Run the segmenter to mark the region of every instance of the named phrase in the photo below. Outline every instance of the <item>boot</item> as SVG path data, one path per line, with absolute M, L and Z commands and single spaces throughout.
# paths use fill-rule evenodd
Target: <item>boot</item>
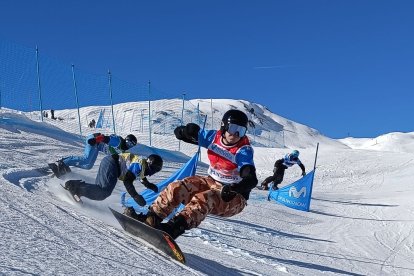
M 74 199 L 76 201 L 82 203 L 82 200 L 80 199 L 81 195 L 78 190 L 78 185 L 85 183 L 84 181 L 80 180 L 70 180 L 65 183 L 65 187 L 70 193 Z
M 70 180 L 65 183 L 65 188 L 71 192 L 71 193 L 76 194 L 76 190 L 77 186 L 81 183 L 84 183 L 84 181 L 80 180 Z
M 269 190 L 269 187 L 267 182 L 266 181 L 265 179 L 261 184 L 262 189 L 265 190 Z
M 161 223 L 161 230 L 169 234 L 174 240 L 184 233 L 185 233 L 185 230 L 188 230 L 188 224 L 185 217 L 183 215 L 179 214 L 170 219 L 167 223 Z
M 57 161 L 57 165 L 60 173 L 63 174 L 70 173 L 71 171 L 70 167 L 66 165 L 63 161 L 63 159 L 61 159 Z
M 123 214 L 141 222 L 145 222 L 147 218 L 147 215 L 142 213 L 137 214 L 134 208 L 132 207 L 126 207 Z
M 278 190 L 279 189 L 277 185 L 278 184 L 274 184 L 272 188 L 272 190 Z
M 163 218 L 159 217 L 158 214 L 157 214 L 150 208 L 146 215 L 147 217 L 145 221 L 145 225 L 146 224 L 149 226 L 159 230 L 163 230 L 161 228 L 161 223 L 163 220 Z

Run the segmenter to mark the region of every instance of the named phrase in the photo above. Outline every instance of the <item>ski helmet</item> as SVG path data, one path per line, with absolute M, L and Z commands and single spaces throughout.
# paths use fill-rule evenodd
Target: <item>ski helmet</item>
M 243 137 L 245 134 L 247 130 L 248 124 L 248 119 L 247 115 L 243 112 L 239 110 L 230 110 L 225 113 L 222 118 L 221 127 L 220 129 L 223 136 L 226 131 L 228 131 L 233 135 L 237 132 L 239 133 L 239 137 Z M 239 126 L 239 128 L 235 127 L 233 128 L 234 125 Z M 228 127 L 232 126 L 230 129 Z
M 161 171 L 163 164 L 163 160 L 159 155 L 155 154 L 152 154 L 148 156 L 146 161 L 148 166 L 148 167 L 152 173 L 153 174 L 157 172 Z
M 126 143 L 129 148 L 131 148 L 137 144 L 137 138 L 132 134 L 130 134 L 126 136 L 125 139 Z
M 292 153 L 292 154 L 294 157 L 298 157 L 299 155 L 299 151 L 298 150 L 294 150 Z

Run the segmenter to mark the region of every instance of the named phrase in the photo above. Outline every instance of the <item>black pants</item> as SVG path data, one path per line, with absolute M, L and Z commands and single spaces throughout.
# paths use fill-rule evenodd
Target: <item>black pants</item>
M 276 186 L 282 182 L 284 177 L 285 169 L 286 171 L 286 166 L 282 165 L 275 167 L 273 175 L 268 177 L 263 181 L 267 184 L 273 182 L 275 186 Z

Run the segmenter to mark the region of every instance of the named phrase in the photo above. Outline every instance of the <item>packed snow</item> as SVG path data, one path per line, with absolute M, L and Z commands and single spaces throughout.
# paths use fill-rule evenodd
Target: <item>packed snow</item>
M 186 266 L 164 256 L 143 241 L 124 232 L 107 207 L 123 212 L 119 196 L 124 190 L 122 182 L 118 183 L 113 194 L 104 201 L 93 201 L 85 198 L 83 206 L 74 205 L 59 184 L 68 179 L 81 179 L 93 182 L 103 155 L 100 155 L 92 170 L 75 169 L 62 180 L 50 177 L 45 169 L 47 163 L 69 155 L 83 155 L 85 138 L 65 131 L 65 122 L 41 122 L 29 119 L 26 113 L 4 109 L 0 112 L 0 186 L 0 275 L 7 275 L 237 275 L 414 275 L 414 133 L 391 133 L 375 138 L 333 140 L 308 127 L 278 116 L 260 105 L 255 105 L 255 112 L 267 117 L 274 126 L 292 130 L 285 138 L 286 148 L 269 148 L 255 147 L 255 161 L 259 183 L 272 173 L 274 161 L 297 148 L 308 173 L 313 169 L 317 142 L 319 146 L 310 212 L 298 211 L 267 199 L 267 191 L 253 190 L 247 206 L 243 212 L 231 218 L 209 216 L 198 228 L 188 231 L 176 240 L 187 259 Z M 287 169 L 281 188 L 300 178 L 301 171 L 297 165 Z M 179 168 L 172 164 L 148 179 L 156 184 L 169 176 Z M 171 164 L 184 162 L 191 157 L 178 152 L 166 151 Z M 214 107 L 223 113 L 237 101 L 222 100 Z M 200 172 L 204 174 L 208 163 L 206 151 L 202 149 Z M 143 186 L 136 182 L 136 189 L 142 192 Z

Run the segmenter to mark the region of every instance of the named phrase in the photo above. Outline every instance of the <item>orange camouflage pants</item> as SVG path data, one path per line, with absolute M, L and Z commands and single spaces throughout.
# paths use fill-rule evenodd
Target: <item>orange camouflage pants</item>
M 208 214 L 224 217 L 231 217 L 241 212 L 247 204 L 246 200 L 239 194 L 229 202 L 223 201 L 220 194 L 222 184 L 209 177 L 195 175 L 184 179 L 175 181 L 169 184 L 160 194 L 151 206 L 152 210 L 162 218 L 166 218 L 182 203 L 186 207 L 179 213 L 186 218 L 189 229 L 198 227 Z

